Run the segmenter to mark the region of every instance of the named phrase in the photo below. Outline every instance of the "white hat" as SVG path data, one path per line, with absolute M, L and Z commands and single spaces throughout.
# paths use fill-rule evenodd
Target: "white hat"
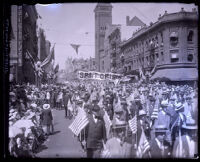
M 34 103 L 33 102 L 30 106 L 34 108 L 38 107 L 36 106 L 38 105 Z
M 163 107 L 167 107 L 168 105 L 168 101 L 165 100 L 161 102 L 161 106 Z
M 43 109 L 49 109 L 50 107 L 50 105 L 48 104 L 44 104 L 43 107 Z
M 183 104 L 181 102 L 177 102 L 179 103 L 175 104 L 175 111 L 178 111 L 184 108 Z
M 146 115 L 146 112 L 142 109 L 143 110 L 139 110 L 139 116 Z

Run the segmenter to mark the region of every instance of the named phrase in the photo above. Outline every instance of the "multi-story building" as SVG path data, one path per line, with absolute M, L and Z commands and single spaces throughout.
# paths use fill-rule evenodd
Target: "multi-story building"
M 91 71 L 95 71 L 96 69 L 95 58 L 90 57 L 89 62 L 89 70 Z
M 112 23 L 112 5 L 109 3 L 98 3 L 95 9 L 94 8 L 95 16 L 95 54 L 96 70 L 98 71 L 102 71 L 100 67 L 103 65 L 104 67 L 104 61 L 100 59 L 103 57 L 104 57 L 104 43 L 106 27 L 107 25 L 111 25 Z
M 187 12 L 182 8 L 180 12 L 167 14 L 167 10 L 162 17 L 160 14 L 157 22 L 149 24 L 151 26 L 145 26 L 133 34 L 128 40 L 121 43 L 121 53 L 124 57 L 125 62 L 131 59 L 130 64 L 125 63 L 124 66 L 127 72 L 138 72 L 140 66 L 146 71 L 151 71 L 155 65 L 156 67 L 156 73 L 152 77 L 152 78 L 162 77 L 166 77 L 173 81 L 188 80 L 196 80 L 198 76 L 197 70 L 198 62 L 197 58 L 198 52 L 198 36 L 198 16 L 197 12 L 194 8 L 191 12 Z
M 128 21 L 129 22 L 125 25 L 119 24 L 121 25 L 110 25 L 107 27 L 104 45 L 104 56 L 105 68 L 107 69 L 106 72 L 123 73 L 125 69 L 124 68 L 124 64 L 128 65 L 130 64 L 132 60 L 130 55 L 128 59 L 124 60 L 120 59 L 123 58 L 121 54 L 121 43 L 129 38 L 133 33 L 135 31 L 139 28 L 137 23 L 134 22 L 136 21 L 131 21 L 132 23 L 132 24 Z M 135 16 L 132 20 L 139 20 L 135 22 L 143 22 L 136 17 Z
M 11 31 L 10 48 L 10 75 L 12 75 L 13 80 L 16 82 L 18 82 L 19 78 L 18 80 L 18 72 L 19 66 L 18 61 L 19 63 L 18 50 L 18 35 L 19 29 L 20 28 L 22 32 L 22 22 L 20 25 L 20 27 L 19 27 L 18 22 L 18 11 L 19 6 L 13 5 L 11 7 Z M 21 60 L 20 61 L 21 63 Z
M 37 42 L 36 27 L 36 23 L 38 16 L 35 6 L 31 5 L 23 5 L 19 6 L 13 5 L 11 7 L 11 17 L 12 35 L 10 47 L 11 47 L 10 56 L 11 73 L 13 73 L 16 82 L 19 83 L 25 82 L 34 83 L 35 79 L 35 77 L 34 68 L 29 56 L 31 55 L 32 58 L 36 59 L 37 57 Z
M 28 53 L 32 56 L 34 60 L 37 60 L 37 39 L 36 28 L 36 24 L 38 16 L 36 9 L 34 5 L 23 5 L 22 8 L 22 22 L 23 26 L 22 31 L 22 36 L 23 44 L 22 48 L 23 54 L 22 58 L 23 62 L 22 67 L 23 76 L 23 80 L 26 84 L 28 82 L 31 83 L 35 83 L 35 75 L 34 68 L 27 53 Z

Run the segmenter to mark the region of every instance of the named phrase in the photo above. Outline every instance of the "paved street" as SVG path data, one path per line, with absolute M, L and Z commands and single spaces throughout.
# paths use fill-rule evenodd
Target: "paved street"
M 53 157 L 60 158 L 79 158 L 84 157 L 87 155 L 83 151 L 80 144 L 77 140 L 78 139 L 74 137 L 72 132 L 71 131 L 68 127 L 72 121 L 73 120 L 71 120 L 64 118 L 64 110 L 53 110 L 54 125 L 54 129 L 55 133 L 54 134 L 49 136 L 49 137 L 43 144 L 40 149 L 40 152 L 36 154 L 37 157 L 48 158 L 55 158 Z

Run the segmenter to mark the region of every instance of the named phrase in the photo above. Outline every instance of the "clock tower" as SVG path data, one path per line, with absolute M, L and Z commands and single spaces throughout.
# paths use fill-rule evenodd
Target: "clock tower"
M 99 71 L 100 71 L 100 56 L 104 51 L 104 42 L 106 27 L 107 25 L 111 25 L 112 23 L 112 5 L 109 3 L 98 3 L 95 9 L 94 8 L 95 16 L 95 52 L 96 70 Z

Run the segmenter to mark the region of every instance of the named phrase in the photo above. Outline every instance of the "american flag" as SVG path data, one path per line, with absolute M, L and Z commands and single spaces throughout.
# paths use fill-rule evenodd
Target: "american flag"
M 101 157 L 104 158 L 111 158 L 111 154 L 109 150 L 103 142 L 103 151 L 101 153 Z
M 102 151 L 101 157 L 104 158 L 111 158 L 111 155 L 109 150 L 107 149 L 106 149 Z
M 112 123 L 106 111 L 104 110 L 105 113 L 104 114 L 103 118 L 105 123 L 106 131 L 107 139 L 109 136 L 110 128 L 112 124 Z
M 70 125 L 69 128 L 77 137 L 81 131 L 82 130 L 86 127 L 89 122 L 88 117 L 87 119 L 86 111 L 85 113 L 84 109 L 80 108 L 78 109 L 78 113 L 74 120 Z
M 135 115 L 132 119 L 128 121 L 129 125 L 130 128 L 133 134 L 135 134 L 137 131 L 137 115 Z
M 147 139 L 143 129 L 142 130 L 142 131 L 138 146 L 137 152 L 137 156 L 138 158 L 142 158 L 143 155 L 148 151 L 149 151 L 150 147 L 150 145 Z
M 158 111 L 158 105 L 159 101 L 157 100 L 156 99 L 155 106 L 151 115 L 152 120 L 153 119 L 157 119 L 158 117 L 158 113 L 159 109 Z

